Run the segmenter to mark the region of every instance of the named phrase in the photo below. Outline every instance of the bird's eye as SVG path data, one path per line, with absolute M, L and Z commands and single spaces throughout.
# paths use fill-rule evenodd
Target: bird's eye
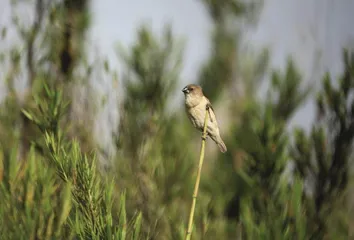
M 195 89 L 192 87 L 191 86 L 190 91 L 193 91 Z

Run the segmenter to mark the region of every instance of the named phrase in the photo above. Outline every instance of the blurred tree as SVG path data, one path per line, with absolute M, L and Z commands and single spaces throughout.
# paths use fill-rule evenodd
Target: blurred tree
M 184 235 L 193 187 L 200 135 L 187 120 L 184 111 L 172 104 L 177 84 L 182 64 L 182 47 L 169 25 L 159 39 L 148 27 L 139 27 L 136 41 L 128 51 L 120 53 L 126 68 L 122 75 L 124 91 L 120 112 L 119 132 L 115 133 L 117 154 L 103 175 L 97 171 L 94 156 L 80 152 L 91 152 L 95 144 L 92 136 L 94 99 L 88 82 L 94 67 L 88 66 L 83 42 L 89 25 L 88 1 L 48 0 L 36 0 L 23 3 L 35 8 L 34 21 L 30 26 L 24 26 L 17 13 L 12 16 L 25 51 L 16 46 L 0 56 L 8 65 L 5 69 L 7 96 L 0 107 L 0 193 L 6 204 L 0 205 L 0 215 L 4 225 L 0 226 L 1 236 L 8 238 L 39 238 L 43 236 L 70 239 L 128 239 L 181 239 Z M 268 51 L 253 53 L 243 49 L 242 27 L 249 26 L 261 4 L 254 1 L 226 0 L 202 0 L 213 24 L 210 55 L 201 69 L 198 81 L 213 104 L 222 123 L 221 129 L 229 150 L 225 155 L 207 154 L 197 204 L 193 234 L 194 239 L 234 239 L 239 236 L 248 239 L 301 239 L 330 237 L 336 240 L 347 233 L 343 204 L 350 176 L 349 162 L 351 155 L 353 111 L 352 89 L 353 67 L 352 54 L 345 53 L 345 71 L 337 87 L 326 77 L 317 104 L 321 118 L 315 123 L 311 136 L 306 136 L 303 130 L 296 130 L 295 143 L 291 144 L 287 128 L 292 117 L 311 89 L 301 87 L 302 79 L 293 62 L 289 61 L 284 73 L 273 71 L 267 96 L 264 100 L 257 97 L 268 66 Z M 20 165 L 13 164 L 19 144 L 27 152 L 31 142 L 37 149 L 19 157 L 30 160 Z M 23 93 L 18 90 L 15 79 L 26 80 L 29 90 Z M 60 99 L 70 102 L 67 112 L 57 107 Z M 295 177 L 287 173 L 293 159 L 295 166 Z M 109 67 L 106 61 L 103 68 L 109 72 Z M 305 194 L 307 189 L 313 190 L 312 194 Z M 78 138 L 80 144 L 74 141 L 70 138 Z M 114 203 L 120 195 L 119 205 Z M 1 33 L 6 39 L 6 30 Z M 336 229 L 328 228 L 331 223 Z M 14 226 L 21 226 L 14 232 Z
M 303 130 L 299 129 L 295 130 L 295 141 L 292 152 L 297 174 L 303 178 L 307 179 L 309 183 L 309 188 L 312 194 L 308 196 L 308 208 L 307 215 L 312 220 L 313 238 L 320 239 L 342 227 L 347 225 L 339 216 L 335 216 L 334 212 L 338 212 L 338 202 L 342 203 L 342 207 L 347 208 L 347 204 L 343 205 L 343 196 L 346 191 L 351 172 L 350 164 L 352 156 L 352 147 L 354 135 L 354 103 L 353 99 L 354 79 L 354 52 L 344 51 L 343 56 L 344 70 L 337 83 L 333 81 L 328 73 L 323 77 L 322 89 L 317 98 L 317 109 L 318 117 L 316 122 L 313 126 L 310 136 L 307 136 Z M 330 220 L 331 216 L 335 218 L 333 222 Z M 334 230 L 332 223 L 336 226 Z
M 266 100 L 261 102 L 254 99 L 249 99 L 243 113 L 239 124 L 235 124 L 229 131 L 234 134 L 229 136 L 231 148 L 229 152 L 224 156 L 222 161 L 214 172 L 215 177 L 223 176 L 219 181 L 220 187 L 219 194 L 228 193 L 224 199 L 225 213 L 228 218 L 233 219 L 242 224 L 245 230 L 251 227 L 245 223 L 245 212 L 241 209 L 250 209 L 253 213 L 256 224 L 265 224 L 270 221 L 279 222 L 262 230 L 269 239 L 277 239 L 291 229 L 291 214 L 282 211 L 287 207 L 291 192 L 288 188 L 288 176 L 285 171 L 289 164 L 288 145 L 288 136 L 286 128 L 291 118 L 309 93 L 309 88 L 304 90 L 301 85 L 301 77 L 290 59 L 284 74 L 274 71 L 271 77 L 271 83 Z M 223 214 L 223 209 L 219 209 L 217 214 Z M 246 235 L 247 239 L 252 239 L 252 236 Z
M 234 93 L 237 84 L 239 79 L 237 79 L 242 63 L 244 55 L 241 51 L 241 39 L 242 35 L 241 26 L 246 23 L 250 23 L 249 19 L 262 5 L 261 1 L 250 1 L 228 0 L 219 1 L 217 0 L 201 0 L 209 13 L 211 19 L 213 24 L 213 32 L 211 38 L 211 48 L 212 50 L 209 58 L 202 68 L 200 73 L 199 82 L 203 87 L 204 92 L 212 102 L 216 102 L 222 95 L 223 90 L 228 89 Z M 264 61 L 262 66 L 267 66 L 267 61 Z M 259 73 L 263 70 L 259 69 Z
M 179 121 L 179 116 L 171 108 L 171 101 L 175 91 L 175 87 L 179 77 L 182 58 L 182 43 L 175 39 L 170 26 L 166 26 L 161 39 L 153 35 L 148 27 L 144 26 L 139 29 L 136 42 L 129 52 L 121 51 L 120 53 L 126 66 L 126 70 L 122 77 L 125 90 L 125 94 L 121 107 L 121 118 L 118 136 L 116 136 L 117 142 L 118 158 L 116 162 L 119 174 L 126 176 L 131 181 L 118 181 L 118 185 L 126 187 L 134 200 L 131 201 L 131 209 L 141 209 L 144 221 L 150 223 L 142 229 L 146 236 L 171 239 L 174 233 L 178 235 L 181 221 L 181 216 L 176 207 L 186 207 L 181 204 L 173 205 L 172 203 L 187 195 L 182 186 L 188 184 L 192 161 L 186 152 L 188 141 L 188 136 Z M 172 188 L 175 184 L 179 185 Z
M 144 230 L 161 238 L 170 238 L 179 232 L 181 222 L 187 219 L 193 183 L 191 169 L 195 162 L 192 157 L 197 153 L 199 134 L 187 122 L 183 112 L 170 114 L 169 101 L 175 90 L 174 86 L 178 78 L 178 68 L 174 68 L 180 61 L 171 48 L 173 40 L 169 30 L 164 35 L 163 42 L 156 41 L 145 28 L 138 30 L 138 41 L 133 47 L 130 54 L 123 54 L 128 70 L 123 77 L 126 90 L 121 111 L 120 131 L 117 140 L 119 174 L 127 176 L 134 175 L 135 186 L 129 181 L 125 181 L 130 190 L 132 196 L 138 204 L 138 208 L 142 209 L 145 221 L 150 222 L 159 217 L 156 229 Z M 208 9 L 214 24 L 214 32 L 212 36 L 212 54 L 201 71 L 199 81 L 208 97 L 213 101 L 219 99 L 224 89 L 228 89 L 235 84 L 236 76 L 242 76 L 243 65 L 238 61 L 243 57 L 238 49 L 240 45 L 240 27 L 236 21 L 246 18 L 256 5 L 252 3 L 241 3 L 241 1 L 225 1 L 219 2 L 203 1 L 204 6 Z M 213 228 L 209 229 L 207 224 L 210 195 L 213 191 L 201 193 L 202 197 L 198 201 L 197 218 L 198 228 L 194 235 L 199 238 L 209 230 L 208 238 L 224 236 L 224 226 L 219 228 L 212 224 Z M 254 86 L 266 68 L 268 56 L 266 50 L 260 58 L 253 62 L 247 62 L 248 72 L 248 79 Z M 254 62 L 258 69 L 254 74 L 249 74 L 251 70 Z M 191 139 L 191 134 L 198 137 Z M 178 197 L 175 201 L 172 196 Z M 166 217 L 161 212 L 168 214 Z M 180 206 L 177 211 L 176 205 Z
M 2 104 L 1 109 L 0 134 L 6 137 L 0 139 L 13 139 L 8 142 L 13 143 L 19 140 L 21 152 L 20 158 L 26 158 L 26 154 L 32 141 L 36 142 L 39 133 L 34 125 L 30 123 L 26 117 L 20 111 L 21 108 L 33 107 L 34 103 L 31 96 L 43 91 L 43 82 L 57 85 L 58 89 L 65 88 L 66 98 L 74 101 L 77 98 L 78 92 L 70 82 L 73 78 L 77 79 L 86 78 L 86 75 L 82 76 L 76 75 L 74 78 L 73 73 L 83 58 L 83 40 L 89 23 L 88 12 L 88 1 L 58 1 L 37 0 L 23 2 L 11 1 L 11 5 L 13 24 L 20 38 L 18 45 L 14 44 L 9 50 L 11 53 L 4 61 L 9 63 L 6 76 L 7 88 L 7 96 Z M 79 116 L 77 111 L 73 108 L 67 116 L 70 117 L 67 121 L 72 124 L 77 136 L 82 132 L 87 130 L 74 124 L 79 117 L 90 119 L 90 111 L 86 111 L 86 116 Z M 34 8 L 33 17 L 34 20 L 28 24 L 23 23 L 27 20 L 16 10 L 22 8 Z M 25 91 L 19 91 L 16 85 L 17 79 L 20 79 L 22 85 L 26 86 Z M 92 146 L 92 142 L 88 141 L 89 137 L 88 132 L 80 140 Z M 20 49 L 20 44 L 24 44 L 24 55 Z M 87 88 L 88 85 L 81 84 L 80 88 Z M 3 141 L 4 146 L 8 144 Z
M 60 62 L 60 71 L 65 77 L 64 81 L 70 80 L 71 75 L 74 68 L 80 58 L 83 54 L 83 50 L 84 44 L 82 44 L 85 38 L 85 32 L 87 31 L 89 24 L 89 12 L 88 10 L 89 0 L 77 0 L 79 1 L 64 0 L 61 4 L 54 9 L 53 8 L 51 14 L 53 22 L 56 20 L 54 15 L 58 8 L 62 10 L 61 16 L 62 18 L 61 20 L 55 23 L 60 26 L 63 43 L 59 52 Z
M 181 47 L 175 41 L 170 27 L 166 27 L 162 40 L 160 41 L 153 37 L 149 30 L 145 27 L 141 27 L 138 32 L 138 38 L 136 44 L 132 47 L 131 54 L 122 53 L 123 60 L 127 66 L 128 71 L 124 74 L 123 79 L 125 90 L 125 97 L 122 106 L 122 112 L 121 125 L 119 133 L 120 137 L 120 142 L 129 153 L 136 165 L 144 158 L 143 149 L 147 141 L 153 138 L 166 121 L 166 116 L 169 104 L 178 81 L 182 57 Z

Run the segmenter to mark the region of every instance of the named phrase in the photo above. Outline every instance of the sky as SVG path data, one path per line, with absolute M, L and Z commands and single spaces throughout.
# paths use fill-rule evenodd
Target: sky
M 295 60 L 304 76 L 306 81 L 318 84 L 319 76 L 312 73 L 319 72 L 321 76 L 327 69 L 335 76 L 341 72 L 341 48 L 349 44 L 354 45 L 354 29 L 351 25 L 354 21 L 354 0 L 264 0 L 264 5 L 256 28 L 247 30 L 245 34 L 247 41 L 253 49 L 260 49 L 267 46 L 271 51 L 271 66 L 275 69 L 282 69 L 285 65 L 287 56 L 290 54 Z M 199 0 L 155 0 L 151 1 L 143 0 L 92 0 L 91 6 L 92 18 L 92 23 L 88 38 L 88 46 L 98 51 L 100 56 L 107 57 L 112 66 L 120 71 L 122 67 L 117 61 L 115 46 L 119 43 L 127 48 L 134 42 L 137 28 L 142 24 L 150 24 L 155 33 L 160 33 L 164 24 L 171 23 L 174 31 L 177 35 L 185 40 L 184 66 L 181 76 L 182 81 L 178 83 L 178 88 L 182 88 L 185 84 L 196 80 L 200 65 L 208 55 L 209 49 L 209 36 L 211 29 L 210 21 L 205 9 Z M 314 106 L 312 101 L 308 101 L 292 120 L 295 125 L 300 125 L 308 129 L 311 125 L 314 117 Z M 108 96 L 108 103 L 114 103 L 117 99 L 117 94 L 112 93 L 112 88 L 107 79 L 104 79 L 98 89 Z M 0 0 L 0 26 L 5 24 L 8 20 L 8 0 Z M 100 117 L 102 121 L 107 118 L 117 118 L 117 110 L 104 108 Z M 101 124 L 96 131 L 101 134 L 106 130 Z

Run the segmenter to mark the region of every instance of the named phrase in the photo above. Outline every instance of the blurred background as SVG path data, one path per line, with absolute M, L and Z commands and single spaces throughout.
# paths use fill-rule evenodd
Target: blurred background
M 183 239 L 189 214 L 200 149 L 200 133 L 193 128 L 185 115 L 182 88 L 189 83 L 200 84 L 213 105 L 228 152 L 222 155 L 214 143 L 208 139 L 196 211 L 192 239 L 354 239 L 352 150 L 354 133 L 354 30 L 351 25 L 354 20 L 354 0 L 182 0 L 178 1 L 108 0 L 1 0 L 0 5 L 0 196 L 0 239 Z

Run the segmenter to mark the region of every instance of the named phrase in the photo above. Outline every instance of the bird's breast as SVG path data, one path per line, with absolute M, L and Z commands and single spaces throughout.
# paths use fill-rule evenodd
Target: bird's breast
M 193 108 L 188 108 L 187 111 L 189 117 L 193 125 L 200 130 L 204 129 L 203 128 L 205 115 L 205 109 L 201 107 L 195 107 Z

